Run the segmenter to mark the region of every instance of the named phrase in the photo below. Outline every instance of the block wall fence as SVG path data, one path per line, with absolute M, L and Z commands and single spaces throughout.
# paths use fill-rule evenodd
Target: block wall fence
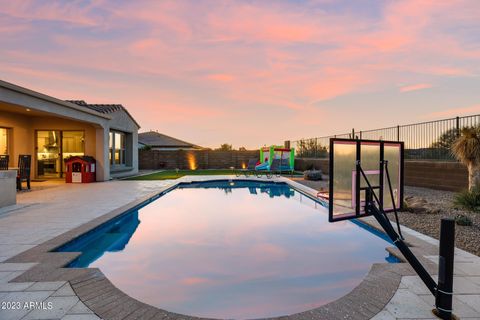
M 159 150 L 139 150 L 139 169 L 199 169 L 227 169 L 231 167 L 240 168 L 247 166 L 249 159 L 259 157 L 259 150 L 238 151 L 234 150 L 230 151 L 210 150 L 177 150 L 173 151 Z
M 404 171 L 405 185 L 409 186 L 422 187 L 440 190 L 455 191 L 462 191 L 468 187 L 468 173 L 465 166 L 457 162 L 448 161 L 444 162 L 438 161 L 414 161 L 406 160 Z M 329 159 L 311 159 L 305 158 L 295 160 L 295 166 L 296 170 L 302 171 L 313 167 L 321 170 L 327 174 L 329 170 Z
M 227 169 L 231 167 L 241 168 L 247 165 L 250 158 L 258 158 L 259 153 L 258 150 L 239 151 L 234 150 L 230 151 L 208 150 L 178 150 L 174 151 L 154 150 L 139 150 L 139 165 L 140 169 L 148 169 L 152 170 L 159 169 Z M 460 191 L 468 188 L 468 175 L 466 167 L 458 162 L 424 161 L 413 161 L 409 160 L 405 162 L 405 185 L 430 188 L 434 189 L 452 191 Z M 329 170 L 328 159 L 308 158 L 295 159 L 295 170 L 302 171 L 313 168 L 320 169 L 327 174 Z

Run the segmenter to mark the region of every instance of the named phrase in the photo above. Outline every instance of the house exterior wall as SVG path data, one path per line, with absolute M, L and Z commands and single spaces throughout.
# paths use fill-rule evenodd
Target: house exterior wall
M 88 123 L 53 117 L 29 117 L 18 113 L 0 112 L 0 126 L 8 128 L 9 132 L 8 142 L 10 159 L 9 166 L 16 167 L 19 155 L 24 154 L 28 154 L 32 155 L 32 177 L 38 176 L 37 169 L 37 160 L 36 131 L 41 130 L 80 131 L 84 131 L 84 139 L 85 155 L 93 156 L 96 158 L 102 158 L 97 156 L 96 143 L 96 128 Z
M 123 132 L 127 134 L 126 139 L 126 153 L 127 163 L 125 168 L 120 168 L 118 169 L 114 168 L 110 171 L 111 177 L 120 177 L 134 174 L 138 173 L 139 164 L 138 161 L 138 131 L 139 127 L 132 119 L 124 110 L 122 110 L 109 114 L 112 118 L 109 122 L 109 130 L 114 130 Z M 108 148 L 108 136 L 107 138 L 107 150 Z M 108 153 L 107 158 L 108 160 Z
M 34 147 L 34 139 L 31 121 L 31 118 L 18 114 L 4 112 L 0 112 L 0 126 L 5 127 L 9 129 L 8 138 L 9 153 L 10 157 L 9 164 L 10 167 L 16 167 L 18 159 L 18 155 L 23 154 L 32 154 Z
M 134 174 L 138 172 L 138 126 L 132 118 L 123 110 L 110 114 L 103 114 L 51 97 L 2 81 L 0 81 L 0 127 L 9 128 L 9 142 L 10 166 L 15 166 L 19 154 L 32 154 L 32 176 L 36 175 L 36 167 L 35 134 L 36 130 L 80 130 L 85 132 L 85 154 L 93 156 L 97 159 L 97 181 L 103 181 L 118 176 Z M 120 172 L 111 172 L 109 160 L 109 133 L 111 129 L 127 133 L 127 150 L 129 159 L 128 167 Z M 24 112 L 27 108 L 32 110 L 32 116 Z

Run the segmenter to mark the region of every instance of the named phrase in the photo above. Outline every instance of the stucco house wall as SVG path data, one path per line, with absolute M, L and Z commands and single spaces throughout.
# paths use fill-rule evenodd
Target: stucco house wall
M 97 161 L 97 181 L 107 180 L 114 176 L 130 175 L 138 172 L 138 132 L 139 126 L 131 116 L 124 109 L 108 114 L 99 112 L 68 102 L 2 81 L 0 81 L 0 127 L 9 128 L 9 144 L 10 166 L 15 167 L 19 154 L 32 154 L 32 174 L 34 178 L 36 174 L 36 148 L 35 134 L 37 130 L 66 130 L 84 131 L 84 153 L 95 157 Z M 109 133 L 111 129 L 127 133 L 126 140 L 126 151 L 129 161 L 121 172 L 111 172 L 109 157 Z

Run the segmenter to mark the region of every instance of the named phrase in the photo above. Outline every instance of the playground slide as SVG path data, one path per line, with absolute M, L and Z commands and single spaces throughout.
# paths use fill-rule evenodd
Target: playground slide
M 266 171 L 270 170 L 270 166 L 268 161 L 265 162 L 260 164 L 256 166 L 255 165 L 255 170 L 268 170 Z

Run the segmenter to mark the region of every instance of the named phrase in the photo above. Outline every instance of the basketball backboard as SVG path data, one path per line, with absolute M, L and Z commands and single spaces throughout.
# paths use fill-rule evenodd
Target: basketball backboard
M 403 142 L 331 138 L 330 142 L 329 221 L 332 222 L 361 217 L 369 215 L 365 212 L 365 194 L 368 186 L 365 176 L 374 192 L 377 207 L 387 212 L 394 211 L 394 205 L 397 210 L 401 209 L 403 202 Z

